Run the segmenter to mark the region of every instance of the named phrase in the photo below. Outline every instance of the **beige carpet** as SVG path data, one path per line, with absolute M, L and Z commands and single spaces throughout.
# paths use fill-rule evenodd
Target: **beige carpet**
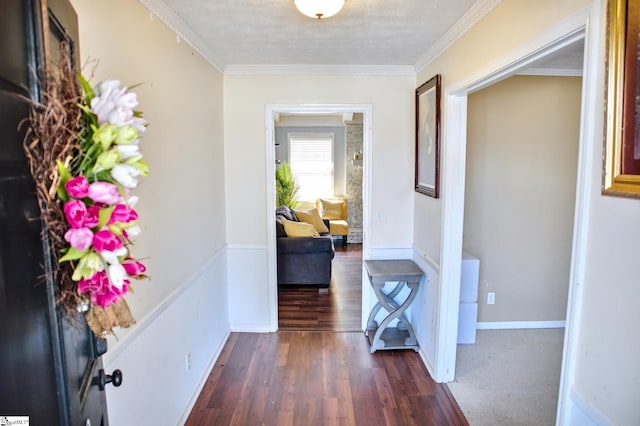
M 455 382 L 447 384 L 465 415 L 471 426 L 498 425 L 521 426 L 543 426 L 555 424 L 564 332 L 564 329 L 526 329 L 522 330 L 478 330 L 476 345 L 458 345 Z

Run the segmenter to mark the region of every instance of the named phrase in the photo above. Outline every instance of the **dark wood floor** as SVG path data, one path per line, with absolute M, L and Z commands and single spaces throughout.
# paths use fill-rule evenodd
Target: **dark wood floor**
M 361 330 L 361 297 L 362 245 L 350 245 L 346 248 L 336 246 L 336 256 L 333 262 L 332 279 L 328 292 L 323 293 L 312 287 L 285 287 L 279 290 L 279 331 L 275 333 L 232 333 L 224 347 L 185 425 L 270 425 L 274 426 L 341 425 L 402 425 L 469 425 L 446 385 L 434 383 L 418 354 L 412 351 L 379 351 L 371 355 L 368 340 Z
M 345 249 L 336 243 L 336 254 L 332 262 L 332 278 L 328 289 L 320 292 L 317 287 L 309 286 L 280 286 L 278 295 L 279 317 L 279 330 L 286 330 L 358 331 L 362 330 L 361 320 L 362 288 L 362 244 L 349 244 Z
M 298 425 L 396 425 L 400 426 L 417 425 L 468 425 L 446 385 L 435 384 L 429 376 L 418 354 L 412 351 L 379 351 L 374 354 L 369 353 L 368 341 L 362 332 L 300 331 L 280 331 L 276 333 L 232 333 L 224 347 L 185 425 L 270 425 L 275 426 Z

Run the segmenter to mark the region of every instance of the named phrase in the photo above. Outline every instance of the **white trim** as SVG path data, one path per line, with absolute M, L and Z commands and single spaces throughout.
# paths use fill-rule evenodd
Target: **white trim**
M 249 333 L 267 333 L 276 331 L 270 326 L 264 326 L 266 325 L 261 323 L 257 324 L 246 324 L 230 324 L 230 332 Z M 277 323 L 277 315 L 276 317 L 276 325 Z
M 168 27 L 178 35 L 178 41 L 183 40 L 196 51 L 215 68 L 222 73 L 222 68 L 217 61 L 214 54 L 203 40 L 162 0 L 138 0 L 138 2 L 151 12 L 150 13 L 161 21 Z
M 387 259 L 412 259 L 413 251 L 411 247 L 405 246 L 388 246 L 384 247 L 377 247 L 371 248 L 370 253 L 364 260 Z
M 432 257 L 427 254 L 426 250 L 414 245 L 413 250 L 413 259 L 421 259 L 433 269 L 436 273 L 440 274 L 440 266 Z
M 418 352 L 429 374 L 433 377 L 435 374 L 435 369 L 433 365 L 429 359 L 427 353 L 426 353 L 424 348 L 420 341 L 418 341 L 419 347 L 419 352 Z
M 228 244 L 227 247 L 228 250 L 255 250 L 262 251 L 267 249 L 267 245 L 265 244 Z
M 593 404 L 588 402 L 579 391 L 578 391 L 572 386 L 569 397 L 575 408 L 579 410 L 582 417 L 586 417 L 592 422 L 591 424 L 599 426 L 612 426 L 618 424 L 596 406 Z M 563 424 L 558 418 L 557 424 Z
M 460 38 L 465 34 L 476 24 L 503 1 L 501 0 L 479 0 L 437 41 L 420 57 L 414 66 L 415 72 L 418 73 L 454 44 Z
M 227 254 L 223 245 L 214 253 L 210 259 L 203 264 L 200 268 L 195 271 L 180 285 L 169 295 L 131 329 L 123 338 L 117 338 L 117 344 L 113 349 L 109 349 L 107 353 L 110 364 L 133 342 L 162 314 L 186 291 L 195 283 L 197 282 L 199 277 L 216 262 L 218 261 L 220 256 Z
M 438 319 L 436 329 L 435 374 L 434 379 L 438 382 L 446 382 L 454 380 L 456 359 L 460 288 L 465 192 L 466 136 L 467 130 L 467 96 L 451 96 L 446 89 L 443 97 L 445 116 L 442 133 L 446 136 L 442 152 L 442 187 L 441 252 L 439 283 Z
M 454 95 L 464 95 L 474 92 L 503 80 L 526 69 L 529 65 L 570 45 L 584 38 L 584 28 L 590 12 L 590 7 L 585 7 L 557 24 L 534 39 L 495 61 L 470 77 L 450 87 L 450 93 Z
M 230 335 L 230 331 L 227 331 L 224 336 L 221 342 L 213 353 L 207 366 L 197 385 L 194 389 L 188 403 L 179 419 L 178 424 L 185 424 L 207 381 L 223 349 L 227 342 Z
M 503 322 L 478 322 L 476 326 L 476 330 L 490 330 L 513 329 L 540 329 L 563 328 L 566 326 L 566 321 L 507 321 Z
M 596 131 L 596 124 L 593 118 L 601 114 L 602 95 L 593 89 L 605 80 L 604 69 L 601 59 L 604 55 L 604 47 L 600 36 L 606 32 L 602 17 L 606 16 L 604 9 L 607 2 L 603 0 L 595 0 L 586 18 L 585 27 L 584 73 L 582 83 L 582 99 L 577 177 L 576 200 L 572 248 L 572 254 L 568 294 L 566 320 L 567 324 L 565 331 L 556 421 L 558 425 L 567 423 L 567 412 L 572 397 L 570 391 L 575 375 L 577 353 L 579 346 L 579 330 L 583 290 L 588 235 L 590 195 L 595 190 L 590 183 L 593 172 L 593 152 L 589 142 L 601 138 L 602 134 Z
M 584 74 L 582 69 L 562 69 L 540 68 L 529 68 L 521 72 L 517 73 L 517 75 L 538 76 L 548 76 L 571 77 L 580 77 Z
M 371 169 L 372 161 L 372 120 L 373 110 L 371 104 L 266 104 L 265 109 L 265 190 L 267 194 L 267 200 L 266 223 L 271 223 L 275 209 L 275 118 L 278 113 L 341 113 L 358 112 L 363 114 L 363 155 L 364 159 L 363 180 L 363 259 L 369 259 L 371 254 L 370 239 L 366 237 L 370 232 Z M 278 327 L 278 305 L 275 226 L 267 226 L 267 245 L 268 275 L 269 331 L 276 331 Z M 364 309 L 365 302 L 368 298 L 369 285 L 363 272 L 362 285 L 362 298 L 363 302 L 362 319 L 363 325 L 368 311 Z
M 267 202 L 267 224 L 273 224 L 276 206 L 275 204 L 276 200 L 275 174 L 276 165 L 275 138 L 275 126 L 276 120 L 280 112 L 273 109 L 271 105 L 267 105 L 265 109 L 265 157 L 266 161 L 265 174 L 265 186 Z M 277 273 L 277 261 L 275 248 L 277 243 L 275 226 L 267 226 L 267 246 L 265 247 L 267 255 L 268 313 L 268 317 L 269 331 L 277 331 L 278 327 L 278 296 Z
M 227 65 L 224 70 L 225 75 L 243 76 L 264 75 L 309 76 L 415 76 L 415 72 L 414 67 L 406 65 L 298 65 L 291 64 L 289 65 Z

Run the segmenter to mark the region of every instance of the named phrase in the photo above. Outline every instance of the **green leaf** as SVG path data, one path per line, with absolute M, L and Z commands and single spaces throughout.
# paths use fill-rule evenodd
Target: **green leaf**
M 98 229 L 102 229 L 106 225 L 110 218 L 115 208 L 115 206 L 109 206 L 111 207 L 101 208 L 99 212 L 99 220 Z
M 112 224 L 107 227 L 112 233 L 120 238 L 124 237 L 123 236 L 122 233 L 122 226 L 118 224 L 120 223 L 118 222 Z
M 85 95 L 85 102 L 90 105 L 90 101 L 95 97 L 95 93 L 90 83 L 85 78 L 80 72 L 78 75 L 79 82 Z
M 80 165 L 80 170 L 82 174 L 86 176 L 90 174 L 91 171 L 95 165 L 98 157 L 103 151 L 101 144 L 93 144 L 86 152 L 83 160 Z
M 297 193 L 299 189 L 298 185 L 297 185 L 289 164 L 284 162 L 277 167 L 275 175 L 276 183 L 276 205 L 279 206 L 284 205 L 295 209 L 300 204 L 297 200 Z
M 67 261 L 80 259 L 83 256 L 88 252 L 88 249 L 81 251 L 76 249 L 72 247 L 70 247 L 67 252 L 59 261 L 61 263 Z
M 65 185 L 72 177 L 65 165 L 59 160 L 56 160 L 58 170 L 60 177 L 60 181 L 56 190 L 59 198 L 63 201 L 68 201 L 69 197 L 66 190 Z

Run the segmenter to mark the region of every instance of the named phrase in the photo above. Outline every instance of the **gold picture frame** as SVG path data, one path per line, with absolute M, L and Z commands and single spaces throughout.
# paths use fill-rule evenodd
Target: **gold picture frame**
M 608 8 L 607 45 L 605 124 L 605 138 L 602 189 L 602 194 L 634 198 L 640 198 L 640 73 L 640 0 L 609 0 Z

